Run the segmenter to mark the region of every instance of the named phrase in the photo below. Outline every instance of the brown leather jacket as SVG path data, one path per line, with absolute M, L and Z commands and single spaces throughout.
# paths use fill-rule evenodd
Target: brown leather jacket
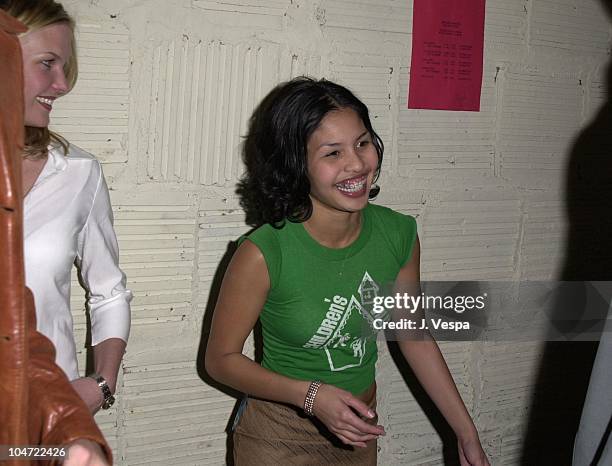
M 110 462 L 112 462 L 111 452 L 85 404 L 73 389 L 63 372 L 54 362 L 55 350 L 50 341 L 35 330 L 36 326 L 33 297 L 24 284 L 21 173 L 21 150 L 23 146 L 23 84 L 21 51 L 16 34 L 26 30 L 21 24 L 0 9 L 0 126 L 0 446 L 34 445 L 57 446 L 64 445 L 78 439 L 89 439 L 102 446 Z M 21 466 L 29 463 L 19 460 L 0 463 Z M 52 459 L 35 464 L 56 464 Z

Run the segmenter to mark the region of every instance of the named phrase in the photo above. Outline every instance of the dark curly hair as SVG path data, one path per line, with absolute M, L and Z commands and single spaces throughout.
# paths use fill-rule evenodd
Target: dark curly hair
M 372 127 L 367 107 L 347 88 L 327 80 L 316 80 L 306 77 L 299 77 L 285 83 L 280 84 L 269 93 L 255 110 L 249 122 L 249 130 L 243 145 L 243 160 L 247 170 L 238 184 L 237 191 L 241 205 L 245 211 L 247 224 L 257 227 L 267 223 L 280 228 L 285 220 L 302 223 L 312 215 L 312 204 L 309 196 L 310 184 L 307 175 L 307 144 L 310 137 L 330 111 L 351 107 L 358 115 L 371 136 L 378 155 L 378 165 L 375 175 L 375 181 L 378 176 L 383 156 L 384 144 Z

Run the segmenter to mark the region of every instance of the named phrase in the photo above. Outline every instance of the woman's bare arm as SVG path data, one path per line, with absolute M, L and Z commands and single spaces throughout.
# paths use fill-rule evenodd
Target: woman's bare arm
M 454 431 L 459 441 L 461 464 L 489 465 L 480 445 L 477 431 L 471 418 L 463 402 L 441 352 L 437 344 L 429 334 L 424 334 L 399 337 L 398 343 L 404 357 L 409 364 L 421 384 Z M 420 296 L 420 244 L 417 237 L 411 259 L 400 271 L 396 280 L 394 292 L 399 293 L 409 292 Z
M 242 353 L 245 341 L 255 325 L 266 299 L 269 287 L 269 278 L 264 257 L 258 248 L 249 241 L 245 241 L 236 252 L 229 265 L 224 277 L 215 309 L 205 357 L 205 366 L 208 373 L 215 379 L 224 384 L 254 396 L 300 406 L 305 397 L 309 383 L 285 377 L 263 368 Z

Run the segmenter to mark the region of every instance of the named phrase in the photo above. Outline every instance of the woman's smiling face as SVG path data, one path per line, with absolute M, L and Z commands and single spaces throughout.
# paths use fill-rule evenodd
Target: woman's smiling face
M 71 57 L 72 51 L 73 31 L 67 23 L 59 22 L 28 33 L 20 37 L 23 57 L 24 83 L 24 117 L 26 126 L 39 127 L 47 127 L 49 123 L 49 116 L 55 99 L 67 93 L 70 89 L 66 76 L 64 66 Z
M 318 207 L 346 212 L 355 212 L 364 208 L 368 201 L 368 196 L 378 165 L 378 155 L 371 136 L 357 113 L 352 108 L 343 108 L 329 112 L 324 118 L 309 138 L 307 148 L 308 178 L 311 186 L 310 193 L 314 210 Z

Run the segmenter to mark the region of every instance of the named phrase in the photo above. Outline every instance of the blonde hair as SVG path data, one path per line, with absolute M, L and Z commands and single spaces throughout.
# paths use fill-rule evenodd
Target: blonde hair
M 63 22 L 69 26 L 73 34 L 71 42 L 71 56 L 64 65 L 64 71 L 71 90 L 77 81 L 78 69 L 76 50 L 76 42 L 74 36 L 75 22 L 60 3 L 50 0 L 10 0 L 2 3 L 2 7 L 6 12 L 20 21 L 29 29 L 24 35 L 50 25 Z M 25 136 L 23 156 L 27 158 L 38 159 L 46 157 L 47 153 L 47 148 L 50 144 L 61 146 L 67 155 L 68 143 L 62 136 L 51 131 L 46 127 L 42 128 L 38 127 L 25 126 Z

